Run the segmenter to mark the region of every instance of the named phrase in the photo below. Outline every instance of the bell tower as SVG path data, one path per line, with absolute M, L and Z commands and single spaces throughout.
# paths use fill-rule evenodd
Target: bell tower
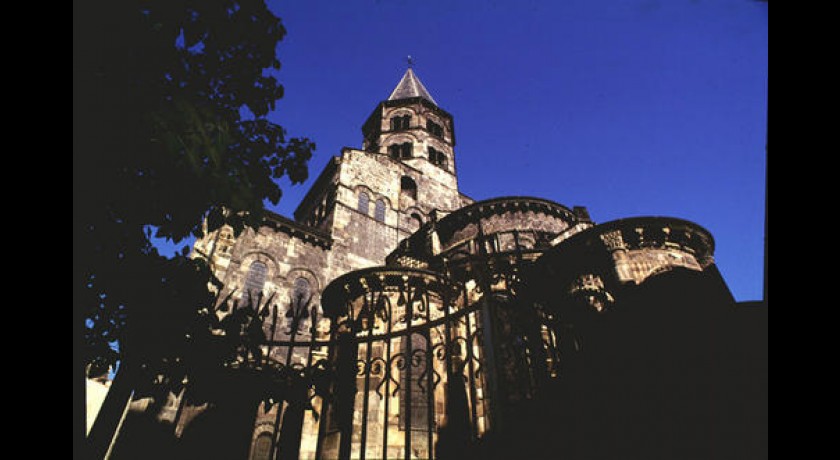
M 455 175 L 454 152 L 455 139 L 453 117 L 440 107 L 412 69 L 412 62 L 409 58 L 409 67 L 386 101 L 381 102 L 363 125 L 363 149 L 368 152 L 383 154 L 422 171 L 431 173 L 436 170 Z
M 380 101 L 363 126 L 363 145 L 361 149 L 346 147 L 325 167 L 295 213 L 296 220 L 329 235 L 332 246 L 326 257 L 324 277 L 328 281 L 349 271 L 380 265 L 399 243 L 424 225 L 474 201 L 459 192 L 454 157 L 454 130 L 453 117 L 440 107 L 410 66 L 385 101 Z

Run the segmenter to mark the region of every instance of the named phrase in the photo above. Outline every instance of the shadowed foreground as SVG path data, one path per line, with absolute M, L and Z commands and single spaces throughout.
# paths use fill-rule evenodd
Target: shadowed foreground
M 589 318 L 583 352 L 559 379 L 552 381 L 538 397 L 513 409 L 508 420 L 516 420 L 497 432 L 488 434 L 476 444 L 447 443 L 443 432 L 438 447 L 439 458 L 451 459 L 470 458 L 493 459 L 530 458 L 594 459 L 762 459 L 768 456 L 767 303 L 734 304 L 711 276 L 684 270 L 676 270 L 653 278 L 627 291 L 623 306 L 606 315 Z

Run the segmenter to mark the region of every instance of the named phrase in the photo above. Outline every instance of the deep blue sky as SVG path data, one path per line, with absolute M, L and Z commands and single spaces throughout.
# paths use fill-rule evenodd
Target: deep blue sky
M 329 158 L 340 153 L 341 146 L 361 148 L 361 125 L 380 100 L 386 99 L 406 69 L 405 55 L 415 57 L 415 71 L 439 104 L 456 118 L 456 159 L 461 191 L 478 200 L 504 195 L 542 196 L 568 206 L 585 205 L 596 222 L 641 215 L 666 215 L 695 221 L 715 235 L 717 263 L 738 301 L 762 298 L 768 43 L 767 4 L 748 0 L 537 1 L 393 0 L 295 0 L 269 3 L 289 32 L 277 49 L 283 68 L 276 74 L 287 90 L 272 119 L 286 127 L 290 135 L 311 137 L 318 146 L 310 165 L 310 179 L 301 187 L 282 182 L 285 196 L 274 210 L 289 217 Z
M 287 91 L 271 118 L 288 129 L 289 135 L 310 137 L 317 145 L 306 184 L 294 186 L 281 180 L 284 196 L 274 210 L 289 217 L 330 157 L 339 154 L 342 146 L 361 148 L 361 125 L 380 100 L 386 99 L 406 69 L 406 54 L 415 57 L 414 70 L 439 104 L 455 117 L 457 167 L 461 191 L 478 200 L 505 195 L 529 195 L 551 199 L 567 206 L 585 205 L 596 222 L 641 215 L 665 215 L 691 220 L 710 230 L 716 239 L 716 261 L 737 300 L 762 298 L 768 43 L 767 4 L 750 0 L 480 0 L 290 0 L 268 2 L 289 32 L 277 49 L 283 67 L 276 75 Z

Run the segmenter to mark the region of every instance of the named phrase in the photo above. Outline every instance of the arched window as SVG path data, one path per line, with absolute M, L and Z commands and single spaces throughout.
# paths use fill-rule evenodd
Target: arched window
M 306 278 L 300 277 L 294 281 L 292 296 L 292 300 L 297 309 L 304 308 L 308 302 L 311 296 L 311 289 L 309 281 Z
M 420 214 L 415 212 L 411 214 L 410 218 L 414 221 L 416 221 L 418 228 L 423 225 L 423 218 Z
M 271 444 L 271 433 L 261 433 L 257 438 L 254 443 L 251 460 L 267 460 L 270 458 Z
M 414 212 L 408 217 L 407 222 L 408 220 L 407 229 L 412 232 L 413 232 L 420 228 L 423 224 L 423 220 L 422 216 L 418 213 Z
M 388 147 L 389 153 L 390 156 L 395 159 L 406 159 L 412 157 L 413 145 L 410 141 L 402 144 L 393 144 Z
M 437 137 L 439 138 L 443 137 L 443 128 L 438 124 L 431 120 L 427 120 L 427 129 L 432 135 Z
M 295 334 L 301 334 L 308 330 L 309 326 L 305 324 L 304 320 L 310 317 L 308 308 L 312 297 L 312 293 L 309 281 L 306 278 L 298 277 L 293 284 L 290 296 L 290 303 L 285 315 L 285 317 L 291 319 L 289 324 L 290 330 L 295 329 Z
M 401 179 L 401 196 L 407 196 L 415 200 L 417 199 L 417 186 L 414 180 L 407 176 L 403 176 Z
M 411 117 L 410 115 L 405 115 L 403 116 L 399 116 L 391 118 L 391 126 L 392 130 L 402 130 L 409 129 Z
M 385 222 L 385 202 L 381 199 L 377 199 L 375 203 L 375 214 L 374 216 L 377 221 L 381 222 Z
M 447 163 L 446 156 L 443 152 L 439 151 L 432 147 L 428 147 L 429 158 L 430 162 L 438 166 L 445 168 Z
M 363 191 L 359 193 L 358 211 L 368 216 L 369 204 L 369 195 Z
M 244 289 L 245 291 L 242 298 L 245 305 L 246 304 L 251 303 L 252 305 L 257 302 L 265 284 L 267 271 L 267 266 L 262 261 L 254 261 L 250 266 L 245 282 Z

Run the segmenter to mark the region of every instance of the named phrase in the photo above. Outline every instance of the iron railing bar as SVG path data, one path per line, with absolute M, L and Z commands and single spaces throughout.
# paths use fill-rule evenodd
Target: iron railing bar
M 363 400 L 362 419 L 362 427 L 360 443 L 360 459 L 364 460 L 366 452 L 366 443 L 368 419 L 370 376 L 370 364 L 373 342 L 369 341 L 366 345 L 365 372 Z M 368 303 L 368 309 L 366 313 L 369 317 L 368 322 L 368 335 L 372 334 L 375 319 L 374 308 L 376 308 L 374 300 L 374 292 L 370 291 L 370 300 Z M 379 299 L 385 293 L 379 292 Z
M 478 439 L 478 427 L 477 410 L 476 406 L 478 402 L 476 392 L 476 382 L 473 370 L 473 358 L 472 336 L 470 315 L 466 315 L 466 346 L 467 350 L 466 359 L 466 365 L 468 372 L 469 379 L 470 405 L 472 419 L 471 430 L 473 434 L 473 439 Z M 489 292 L 485 292 L 481 300 L 485 300 Z M 478 331 L 478 326 L 476 323 L 476 334 Z M 465 299 L 467 293 L 465 291 Z
M 406 329 L 407 333 L 406 340 L 407 351 L 405 355 L 407 359 L 405 366 L 406 368 L 406 382 L 404 392 L 406 400 L 405 406 L 406 410 L 404 428 L 405 426 L 405 437 L 404 456 L 406 460 L 410 460 L 411 450 L 411 417 L 412 413 L 411 406 L 411 388 L 412 340 L 412 336 L 413 298 L 413 294 L 409 286 L 406 286 L 407 296 L 406 309 L 407 313 L 406 315 L 407 322 Z
M 425 329 L 426 347 L 426 372 L 428 376 L 427 390 L 427 455 L 429 459 L 433 458 L 432 452 L 433 448 L 433 421 L 434 416 L 433 411 L 433 368 L 432 357 L 431 328 Z M 426 302 L 427 318 L 427 323 L 429 323 L 431 318 L 431 307 L 430 302 Z
M 385 377 L 385 393 L 384 410 L 383 433 L 383 458 L 388 458 L 388 446 L 387 439 L 388 435 L 389 403 L 391 398 L 390 391 L 391 356 L 391 343 L 392 339 L 391 335 L 393 316 L 393 306 L 389 303 L 388 309 L 387 328 L 387 334 L 388 338 L 384 339 L 386 344 L 386 355 L 383 379 Z

